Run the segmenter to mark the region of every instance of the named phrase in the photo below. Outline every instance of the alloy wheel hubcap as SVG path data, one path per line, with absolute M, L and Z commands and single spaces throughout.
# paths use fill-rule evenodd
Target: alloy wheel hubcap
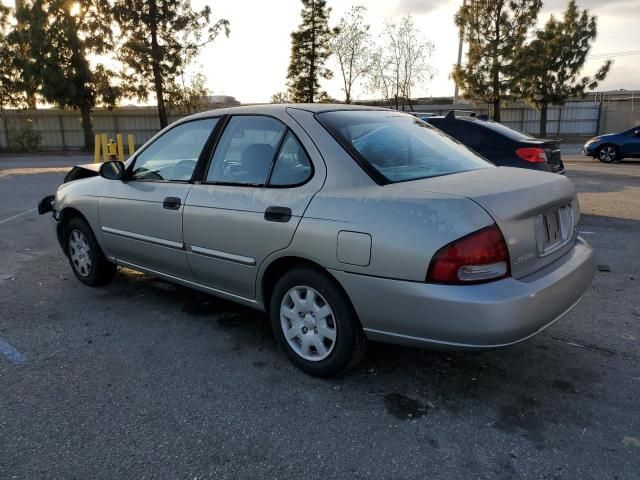
M 337 336 L 337 328 L 333 311 L 324 297 L 313 288 L 304 286 L 296 286 L 288 291 L 284 296 L 281 303 L 280 312 L 281 325 L 285 338 L 292 349 L 302 358 L 312 361 L 320 361 L 328 357 L 334 349 Z
M 607 147 L 603 149 L 602 149 L 600 153 L 600 158 L 606 161 L 610 161 L 614 160 L 616 156 L 615 149 L 612 147 Z
M 85 235 L 80 230 L 73 230 L 70 235 L 69 244 L 69 251 L 72 262 L 76 271 L 83 277 L 87 277 L 91 272 L 92 263 L 90 246 Z

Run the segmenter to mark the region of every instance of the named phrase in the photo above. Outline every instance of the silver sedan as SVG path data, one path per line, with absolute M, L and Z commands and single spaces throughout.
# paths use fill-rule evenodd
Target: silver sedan
M 293 363 L 310 375 L 333 376 L 356 364 L 365 354 L 367 339 L 423 347 L 485 349 L 510 345 L 534 336 L 571 310 L 591 284 L 595 270 L 593 249 L 579 236 L 579 206 L 571 181 L 558 175 L 496 166 L 417 118 L 394 111 L 339 105 L 267 105 L 216 110 L 188 117 L 167 127 L 138 150 L 126 164 L 115 162 L 74 167 L 56 194 L 41 201 L 40 212 L 53 211 L 59 242 L 78 280 L 88 285 L 103 285 L 112 280 L 118 264 L 268 312 L 275 336 Z

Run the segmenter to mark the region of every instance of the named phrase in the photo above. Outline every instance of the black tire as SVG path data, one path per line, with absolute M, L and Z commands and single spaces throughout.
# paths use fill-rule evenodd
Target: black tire
M 64 230 L 67 252 L 67 256 L 72 269 L 77 279 L 86 285 L 93 286 L 100 286 L 108 284 L 113 278 L 117 270 L 117 266 L 106 259 L 90 227 L 84 219 L 77 217 L 73 217 L 67 224 Z M 86 247 L 81 254 L 91 262 L 89 266 L 85 264 L 83 269 L 74 256 L 74 246 L 78 240 L 83 238 L 87 241 L 81 241 Z M 76 241 L 72 241 L 75 237 Z
M 617 146 L 610 144 L 605 144 L 600 147 L 597 152 L 597 157 L 601 162 L 606 163 L 610 163 L 615 162 L 621 160 L 620 152 Z
M 281 277 L 276 284 L 272 294 L 270 306 L 270 316 L 274 335 L 292 363 L 308 374 L 319 377 L 331 377 L 340 374 L 356 365 L 366 354 L 367 340 L 353 308 L 345 294 L 341 290 L 329 277 L 319 271 L 309 268 L 298 268 L 288 272 Z M 296 287 L 309 287 L 319 293 L 322 301 L 329 305 L 333 313 L 331 317 L 335 330 L 335 342 L 327 357 L 320 360 L 309 360 L 304 358 L 297 352 L 293 348 L 285 337 L 283 323 L 281 319 L 281 305 L 287 294 Z

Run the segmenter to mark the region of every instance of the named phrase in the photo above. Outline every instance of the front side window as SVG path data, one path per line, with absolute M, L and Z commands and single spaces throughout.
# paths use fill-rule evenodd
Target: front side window
M 217 122 L 218 118 L 205 118 L 205 119 L 190 121 L 179 125 L 169 130 L 156 140 L 137 156 L 132 172 L 132 179 L 140 180 L 190 181 L 201 152 Z
M 231 118 L 221 137 L 213 157 L 206 181 L 217 183 L 245 185 L 265 185 L 272 165 L 286 128 L 283 124 L 274 118 L 263 116 L 237 116 Z
M 334 111 L 318 114 L 317 118 L 363 166 L 367 170 L 382 183 L 393 183 L 456 173 L 483 168 L 492 168 L 491 164 L 461 144 L 454 141 L 435 128 L 408 115 L 391 111 Z

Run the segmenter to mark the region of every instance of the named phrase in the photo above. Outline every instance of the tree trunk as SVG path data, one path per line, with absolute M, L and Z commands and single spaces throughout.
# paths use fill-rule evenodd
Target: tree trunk
M 495 46 L 492 52 L 493 66 L 493 76 L 492 80 L 493 94 L 493 120 L 500 123 L 501 115 L 501 94 L 502 94 L 500 82 L 500 74 L 498 50 L 497 49 L 500 44 L 501 34 L 501 15 L 503 3 L 499 1 L 498 6 L 498 10 L 495 19 L 495 32 L 496 30 Z
M 315 21 L 316 10 L 315 9 L 315 2 L 312 0 L 311 13 L 311 38 L 312 36 L 311 43 L 310 70 L 309 71 L 309 84 L 308 103 L 314 103 L 315 92 L 316 62 L 316 54 Z
M 547 124 L 547 118 L 548 106 L 546 102 L 540 105 L 540 116 L 539 135 L 541 138 L 545 138 L 547 134 L 546 128 Z
M 158 43 L 157 26 L 157 7 L 155 1 L 152 1 L 150 6 L 151 20 L 150 19 L 152 60 L 152 67 L 154 79 L 154 86 L 157 99 L 157 106 L 160 125 L 160 129 L 165 128 L 168 124 L 168 119 L 164 100 L 163 81 L 160 63 L 162 59 L 162 53 Z
M 80 106 L 81 116 L 81 124 L 83 129 L 84 135 L 84 139 L 85 151 L 92 152 L 94 148 L 94 144 L 95 138 L 93 133 L 92 124 L 90 113 L 91 113 L 91 109 L 89 105 L 85 102 L 86 103 Z
M 346 92 L 345 104 L 349 104 L 351 103 L 351 99 L 350 92 L 348 89 Z
M 497 122 L 500 122 L 501 114 L 501 103 L 499 98 L 495 98 L 493 102 L 493 120 Z

